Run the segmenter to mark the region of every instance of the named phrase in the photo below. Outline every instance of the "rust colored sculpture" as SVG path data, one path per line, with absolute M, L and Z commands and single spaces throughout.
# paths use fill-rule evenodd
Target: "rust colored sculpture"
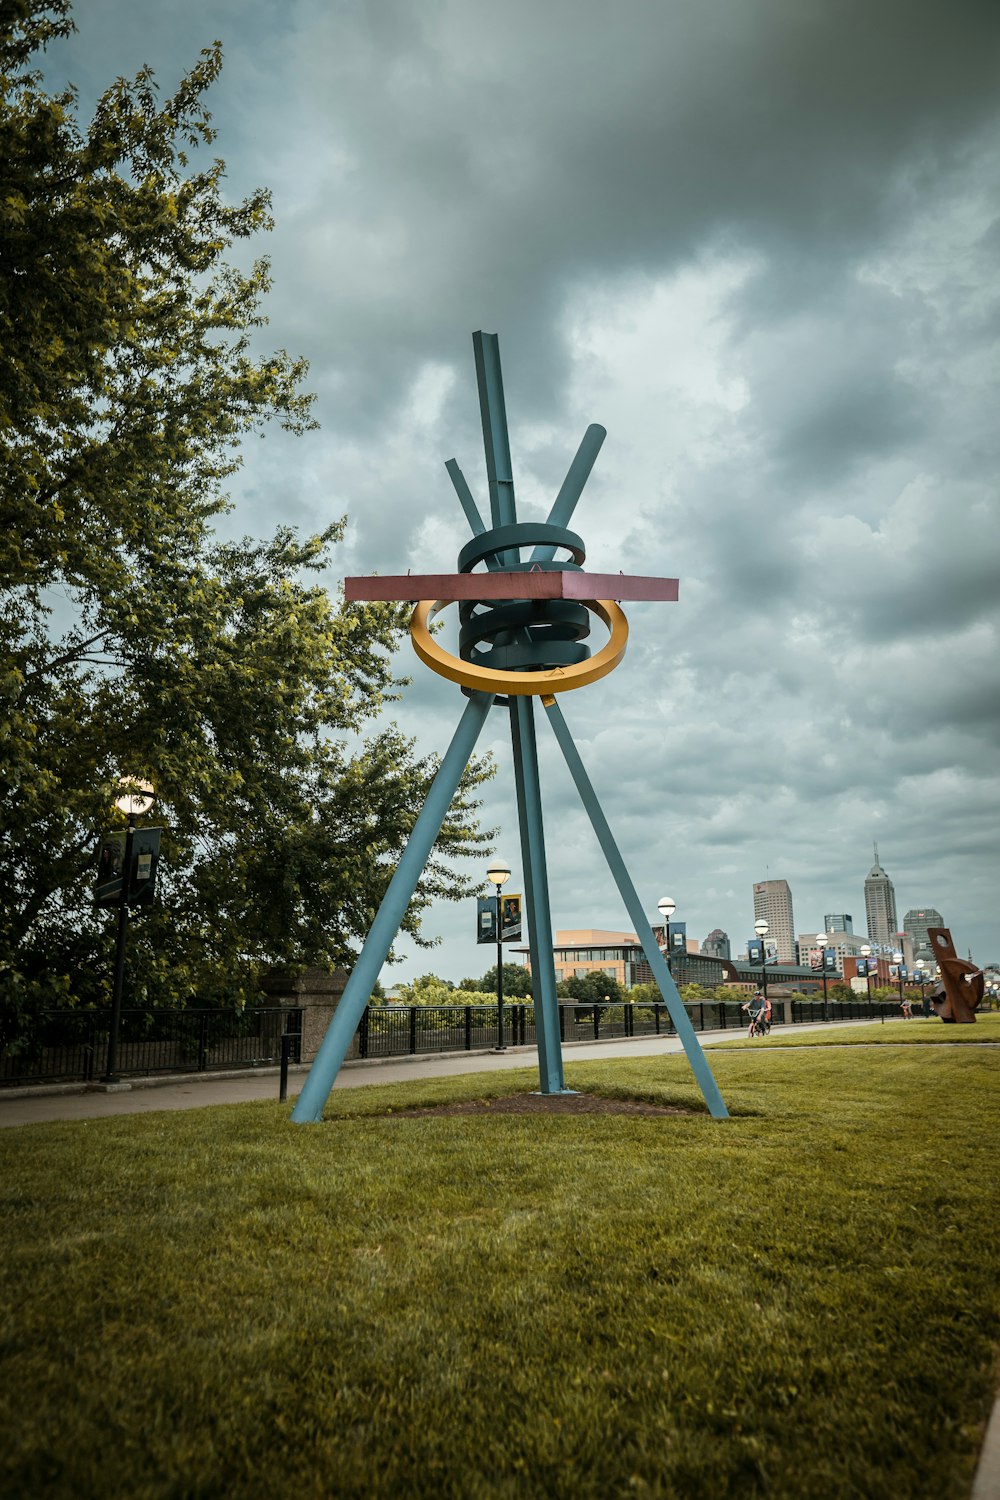
M 931 998 L 931 1002 L 942 1021 L 969 1024 L 976 1021 L 974 1012 L 981 1003 L 984 992 L 984 974 L 971 961 L 962 959 L 956 953 L 949 929 L 930 927 L 928 937 L 941 973 L 941 984 Z

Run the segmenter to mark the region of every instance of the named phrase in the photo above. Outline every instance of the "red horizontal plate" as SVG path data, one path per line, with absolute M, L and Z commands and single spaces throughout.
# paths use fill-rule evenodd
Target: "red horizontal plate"
M 591 573 L 573 570 L 539 571 L 351 577 L 345 578 L 345 594 L 348 601 L 486 600 L 539 599 L 589 599 L 678 601 L 678 579 Z

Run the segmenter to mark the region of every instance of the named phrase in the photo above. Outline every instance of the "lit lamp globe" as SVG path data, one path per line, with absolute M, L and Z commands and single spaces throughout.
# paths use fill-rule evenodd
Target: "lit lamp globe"
M 758 919 L 754 925 L 754 931 L 760 939 L 764 938 L 769 930 L 769 925 L 767 921 L 763 919 Z
M 676 904 L 672 898 L 665 896 L 658 901 L 657 909 L 664 924 L 666 943 L 668 951 L 670 947 L 669 936 L 669 928 L 670 920 L 676 909 Z
M 499 889 L 510 878 L 511 868 L 501 860 L 494 860 L 487 870 L 487 879 Z
M 114 805 L 130 819 L 141 816 L 149 811 L 155 799 L 154 789 L 150 783 L 132 778 L 121 778 L 119 782 L 119 795 L 115 798 Z

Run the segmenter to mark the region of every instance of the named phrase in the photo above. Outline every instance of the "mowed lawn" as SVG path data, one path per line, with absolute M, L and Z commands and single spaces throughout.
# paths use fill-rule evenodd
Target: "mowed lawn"
M 436 1496 L 930 1497 L 967 1497 L 995 1386 L 1000 1311 L 997 1194 L 1000 1046 L 770 1048 L 708 1054 L 734 1117 L 720 1123 L 702 1113 L 638 1116 L 408 1116 L 411 1107 L 533 1089 L 534 1071 L 335 1092 L 324 1125 L 295 1127 L 277 1102 L 9 1129 L 0 1133 L 2 1328 L 0 1494 L 19 1497 Z M 700 1107 L 684 1058 L 629 1059 L 569 1063 L 575 1089 Z

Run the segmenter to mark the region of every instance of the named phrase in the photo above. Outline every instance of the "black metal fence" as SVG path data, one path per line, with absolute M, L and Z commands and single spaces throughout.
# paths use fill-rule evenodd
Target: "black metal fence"
M 424 1006 L 385 1005 L 368 1007 L 358 1028 L 358 1055 L 364 1059 L 491 1048 L 499 1037 L 496 1005 Z M 560 1037 L 566 1042 L 677 1034 L 665 1004 L 629 1003 L 610 1005 L 564 1002 L 559 1005 Z M 861 1000 L 841 1001 L 792 1001 L 788 1018 L 782 1002 L 772 1007 L 772 1025 L 781 1026 L 789 1019 L 796 1023 L 899 1017 L 898 1003 Z M 708 1000 L 685 1002 L 695 1031 L 746 1030 L 748 1023 L 741 1001 Z M 513 1003 L 505 1005 L 505 1039 L 509 1045 L 532 1045 L 535 1041 L 534 1013 L 531 1004 Z
M 137 1077 L 158 1074 L 243 1069 L 280 1063 L 283 1034 L 293 1034 L 292 1061 L 298 1060 L 302 1021 L 302 1009 L 278 1007 L 256 1007 L 237 1012 L 215 1009 L 159 1010 L 122 1010 L 120 1022 L 117 1075 Z M 110 1012 L 86 1011 L 43 1011 L 30 1042 L 5 1051 L 0 1058 L 0 1086 L 97 1080 L 105 1070 L 108 1047 Z
M 260 1006 L 237 1013 L 214 1009 L 122 1011 L 116 1072 L 122 1077 L 249 1068 L 280 1064 L 283 1035 L 296 1038 L 286 1051 L 291 1062 L 301 1061 L 302 1009 Z M 489 1049 L 498 1043 L 497 1005 L 403 1006 L 368 1006 L 358 1026 L 355 1055 L 367 1059 Z M 0 1086 L 98 1080 L 106 1068 L 110 1012 L 52 1011 L 43 1013 L 30 1044 L 0 1055 Z M 677 1034 L 664 1004 L 586 1004 L 570 1001 L 559 1004 L 560 1039 L 570 1042 Z M 773 1005 L 772 1025 L 899 1017 L 898 1002 L 794 1000 Z M 686 1001 L 686 1008 L 696 1031 L 745 1030 L 748 1022 L 741 1001 Z M 534 1007 L 513 1002 L 504 1006 L 505 1040 L 511 1046 L 535 1044 Z

